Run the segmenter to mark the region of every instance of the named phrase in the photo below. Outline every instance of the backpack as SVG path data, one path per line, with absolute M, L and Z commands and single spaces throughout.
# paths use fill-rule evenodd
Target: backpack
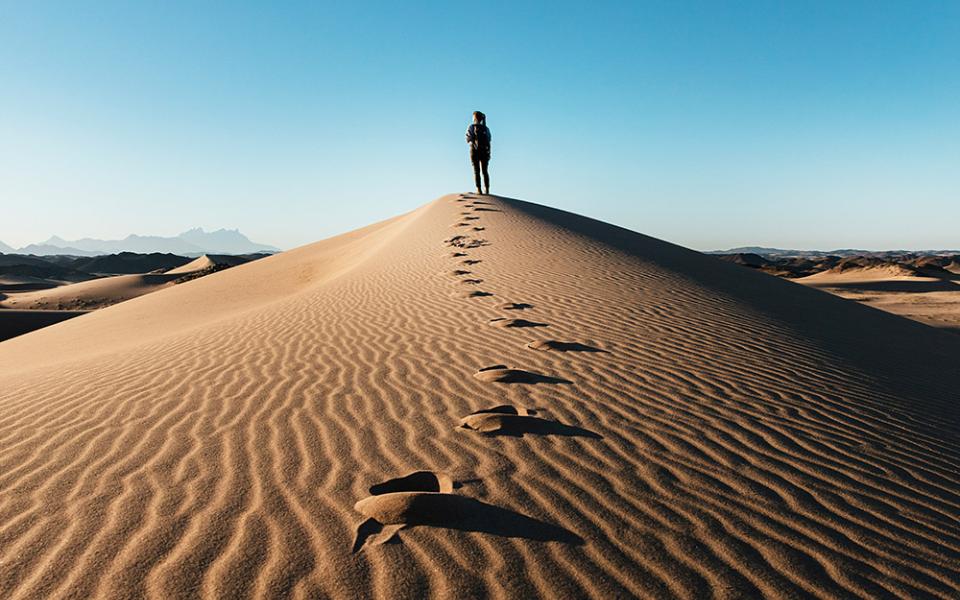
M 490 153 L 490 138 L 489 131 L 485 125 L 481 124 L 473 124 L 474 141 L 473 144 L 475 149 L 483 153 Z

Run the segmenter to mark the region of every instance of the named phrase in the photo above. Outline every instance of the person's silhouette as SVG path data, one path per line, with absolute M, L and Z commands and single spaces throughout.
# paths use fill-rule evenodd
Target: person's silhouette
M 486 125 L 486 118 L 483 112 L 475 111 L 473 115 L 473 123 L 466 130 L 466 140 L 470 148 L 470 156 L 474 172 L 477 193 L 490 193 L 490 180 L 488 170 L 488 165 L 491 155 L 491 144 L 492 136 L 489 129 Z M 481 171 L 485 187 L 485 192 L 481 191 Z

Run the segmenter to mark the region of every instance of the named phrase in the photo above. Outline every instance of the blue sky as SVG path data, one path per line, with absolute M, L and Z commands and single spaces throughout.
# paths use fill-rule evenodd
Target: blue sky
M 0 2 L 0 241 L 17 246 L 49 237 L 122 237 L 129 233 L 171 235 L 194 226 L 239 228 L 255 240 L 290 248 L 407 211 L 442 194 L 473 187 L 463 133 L 473 109 L 484 110 L 493 133 L 492 191 L 577 212 L 701 250 L 751 244 L 808 248 L 960 248 L 960 2 L 740 2 L 360 3 L 276 2 Z

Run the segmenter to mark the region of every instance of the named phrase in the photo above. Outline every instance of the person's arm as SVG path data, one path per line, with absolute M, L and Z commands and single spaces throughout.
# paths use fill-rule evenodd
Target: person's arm
M 466 134 L 466 141 L 468 144 L 472 144 L 474 140 L 474 135 L 473 126 L 471 125 L 467 127 Z

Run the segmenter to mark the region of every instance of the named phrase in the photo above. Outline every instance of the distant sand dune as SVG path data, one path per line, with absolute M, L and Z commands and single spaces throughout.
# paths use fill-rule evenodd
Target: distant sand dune
M 960 581 L 960 426 L 956 336 L 620 228 L 538 205 L 493 196 L 449 195 L 401 217 L 170 288 L 0 343 L 0 598 L 188 597 L 633 597 L 955 597 Z M 484 238 L 450 226 L 467 207 L 478 208 Z M 569 383 L 539 385 L 498 381 L 519 373 L 555 377 Z M 489 320 L 518 314 L 549 327 L 492 327 Z M 482 279 L 482 295 L 450 274 L 471 259 L 469 278 Z M 484 365 L 509 366 L 491 375 L 473 376 Z M 479 431 L 457 426 L 470 415 Z
M 0 302 L 0 308 L 55 310 L 84 309 L 90 310 L 109 306 L 169 287 L 179 282 L 185 276 L 200 274 L 215 269 L 247 263 L 249 258 L 238 256 L 216 255 L 204 255 L 186 264 L 163 273 L 129 274 L 109 276 L 61 286 L 50 289 L 42 289 L 25 293 L 12 294 Z
M 830 292 L 844 298 L 852 300 L 933 326 L 960 333 L 960 280 L 949 268 L 936 271 L 932 269 L 921 269 L 909 270 L 903 267 L 852 268 L 842 271 L 827 271 L 794 280 L 798 283 Z M 935 272 L 940 276 L 928 276 L 929 272 Z
M 60 309 L 94 309 L 119 303 L 172 285 L 179 275 L 161 274 L 127 274 L 107 277 L 45 289 L 12 295 L 1 303 L 4 308 L 37 309 L 55 310 Z
M 240 265 L 251 261 L 248 257 L 241 256 L 206 254 L 182 266 L 166 271 L 167 274 L 188 274 L 207 269 L 211 269 L 219 267 L 230 267 Z

